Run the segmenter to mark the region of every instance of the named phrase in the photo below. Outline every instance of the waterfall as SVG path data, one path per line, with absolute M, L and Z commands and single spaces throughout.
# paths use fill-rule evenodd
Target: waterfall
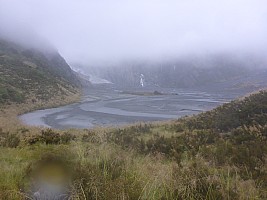
M 144 75 L 142 73 L 140 76 L 140 83 L 141 87 L 144 87 Z

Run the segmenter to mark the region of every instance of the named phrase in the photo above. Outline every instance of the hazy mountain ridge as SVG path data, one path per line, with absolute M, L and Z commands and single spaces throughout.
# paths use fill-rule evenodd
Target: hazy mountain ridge
M 141 87 L 140 81 L 142 76 L 142 82 L 144 82 L 144 86 L 157 86 L 162 87 L 185 88 L 190 88 L 203 86 L 209 86 L 212 84 L 225 82 L 235 80 L 248 76 L 253 75 L 255 71 L 259 70 L 267 64 L 266 60 L 259 56 L 241 56 L 225 55 L 211 55 L 206 57 L 190 58 L 173 61 L 151 62 L 141 62 L 123 63 L 115 65 L 109 65 L 101 67 L 98 66 L 84 67 L 87 72 L 108 80 L 113 83 L 127 87 Z M 251 70 L 252 67 L 256 68 L 255 70 Z
M 75 93 L 80 84 L 79 78 L 74 73 L 61 55 L 56 50 L 43 51 L 36 49 L 24 47 L 20 45 L 1 39 L 0 40 L 0 103 L 17 102 L 23 102 L 28 99 L 30 99 L 34 102 L 40 100 L 47 100 L 56 96 L 63 96 L 68 94 Z

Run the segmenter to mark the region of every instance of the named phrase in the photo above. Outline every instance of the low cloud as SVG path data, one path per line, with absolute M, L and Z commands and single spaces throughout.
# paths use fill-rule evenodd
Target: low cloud
M 92 63 L 101 62 L 111 62 L 130 59 L 177 57 L 190 54 L 202 54 L 218 52 L 244 52 L 261 53 L 267 50 L 267 0 L 230 0 L 220 1 L 204 0 L 200 1 L 194 0 L 183 1 L 179 0 L 107 0 L 94 1 L 80 0 L 47 0 L 43 1 L 29 0 L 0 0 L 0 32 L 10 35 L 14 38 L 21 38 L 21 32 L 13 30 L 30 30 L 47 39 L 70 62 Z M 21 40 L 31 43 L 31 38 L 25 37 Z

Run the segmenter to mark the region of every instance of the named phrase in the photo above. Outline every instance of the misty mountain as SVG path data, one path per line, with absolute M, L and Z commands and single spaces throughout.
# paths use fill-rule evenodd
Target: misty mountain
M 48 100 L 56 96 L 61 95 L 63 96 L 67 94 L 75 93 L 80 84 L 79 78 L 77 76 L 71 69 L 64 59 L 55 49 L 47 49 L 44 51 L 38 49 L 22 46 L 6 40 L 0 39 L 0 103 L 17 102 L 23 102 L 29 98 L 33 102 L 40 100 Z
M 82 66 L 78 65 L 79 67 L 84 69 L 85 73 L 91 74 L 107 80 L 117 85 L 124 87 L 141 87 L 154 86 L 161 87 L 184 88 L 204 87 L 219 83 L 228 82 L 252 75 L 266 65 L 266 60 L 259 56 L 235 56 L 228 54 L 219 54 L 217 55 L 212 55 L 200 57 L 188 57 L 184 59 L 156 62 L 147 61 L 139 62 L 126 62 L 115 65 L 97 66 Z

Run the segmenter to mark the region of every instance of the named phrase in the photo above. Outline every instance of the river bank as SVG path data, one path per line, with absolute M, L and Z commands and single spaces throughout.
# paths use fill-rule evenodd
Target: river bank
M 81 100 L 82 95 L 82 91 L 80 90 L 76 90 L 75 93 L 68 93 L 64 96 L 56 96 L 51 99 L 48 101 L 39 101 L 33 102 L 29 100 L 28 99 L 25 103 L 17 104 L 13 103 L 8 105 L 4 105 L 0 106 L 0 128 L 1 128 L 5 131 L 14 131 L 26 126 L 27 128 L 27 124 L 25 124 L 20 120 L 18 116 L 22 115 L 22 114 L 31 112 L 36 110 L 54 108 L 66 105 L 72 104 Z

